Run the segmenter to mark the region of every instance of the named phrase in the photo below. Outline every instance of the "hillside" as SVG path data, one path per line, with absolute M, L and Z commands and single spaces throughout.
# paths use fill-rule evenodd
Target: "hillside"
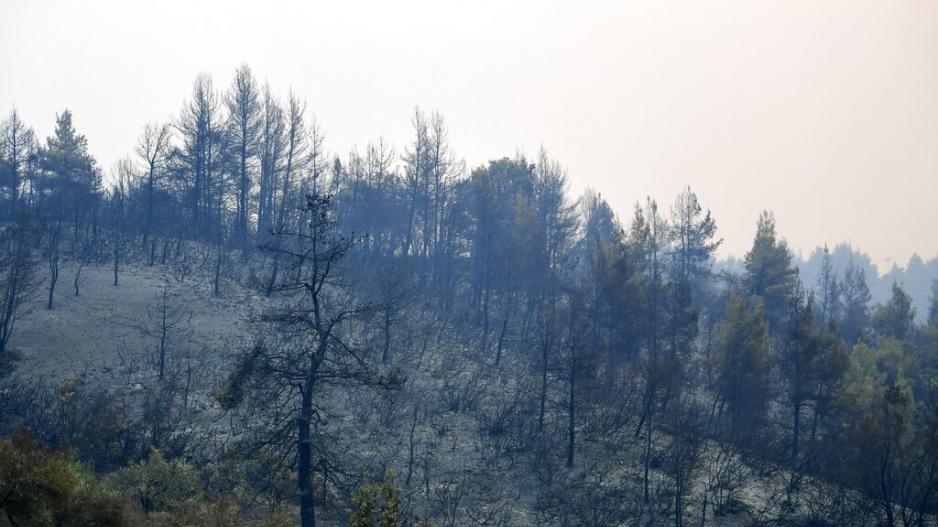
M 772 211 L 758 212 L 749 248 L 740 260 L 714 261 L 724 241 L 717 217 L 688 186 L 666 203 L 648 197 L 624 215 L 594 190 L 571 196 L 567 170 L 542 149 L 534 159 L 517 154 L 470 168 L 455 155 L 443 116 L 414 111 L 411 141 L 398 151 L 382 139 L 342 156 L 326 152 L 322 131 L 294 93 L 280 100 L 243 64 L 224 91 L 206 73 L 198 76 L 177 118 L 145 125 L 132 153 L 105 176 L 67 110 L 56 116 L 54 133 L 41 143 L 14 110 L 0 130 L 0 527 L 130 525 L 221 527 L 347 525 L 355 527 L 786 525 L 920 527 L 935 523 L 938 499 L 938 288 L 926 302 L 924 261 L 909 285 L 885 282 L 847 247 L 815 254 L 804 275 Z
M 588 525 L 611 524 L 623 513 L 656 522 L 655 517 L 670 515 L 669 506 L 647 508 L 641 501 L 641 439 L 633 437 L 628 420 L 581 446 L 576 455 L 585 461 L 576 469 L 564 469 L 562 457 L 544 456 L 522 445 L 521 430 L 510 430 L 513 417 L 528 410 L 521 401 L 525 387 L 506 372 L 521 366 L 514 360 L 497 367 L 458 343 L 465 339 L 443 325 L 419 342 L 420 349 L 399 348 L 395 363 L 409 372 L 405 387 L 383 395 L 362 391 L 334 396 L 338 399 L 329 408 L 332 421 L 323 435 L 336 443 L 325 446 L 354 480 L 391 468 L 404 488 L 408 511 L 438 519 L 442 525 L 537 525 L 578 520 Z M 113 285 L 113 269 L 106 265 L 83 266 L 79 297 L 63 286 L 55 295 L 54 309 L 46 309 L 44 295 L 36 295 L 20 321 L 10 345 L 18 357 L 11 382 L 41 383 L 50 387 L 79 382 L 79 391 L 107 393 L 109 398 L 140 401 L 140 392 L 154 387 L 157 342 L 151 313 L 160 305 L 162 290 L 167 287 L 192 317 L 183 341 L 174 343 L 174 353 L 192 354 L 199 365 L 198 398 L 204 401 L 199 421 L 213 437 L 228 436 L 208 424 L 224 413 L 212 397 L 225 380 L 253 332 L 250 312 L 262 309 L 267 300 L 243 291 L 242 286 L 231 282 L 222 297 L 213 295 L 209 278 L 197 274 L 181 279 L 177 268 L 136 263 L 121 267 L 118 286 Z M 706 442 L 700 458 L 734 472 L 720 511 L 708 513 L 707 525 L 740 525 L 778 513 L 786 480 L 742 464 L 716 443 Z M 696 481 L 685 506 L 699 511 L 712 483 Z M 669 475 L 656 465 L 651 474 L 655 493 L 668 493 Z M 674 439 L 665 433 L 655 435 L 656 449 L 666 452 Z M 78 266 L 65 266 L 61 279 L 70 286 Z M 563 407 L 550 411 L 547 419 L 562 426 Z M 582 518 L 584 501 L 590 503 L 589 516 Z M 410 332 L 417 321 L 402 320 Z M 401 336 L 401 344 L 415 339 Z
M 106 385 L 120 368 L 136 363 L 143 367 L 154 362 L 158 343 L 151 311 L 158 309 L 163 289 L 168 288 L 177 304 L 184 307 L 191 316 L 191 332 L 180 345 L 187 351 L 209 353 L 221 364 L 232 360 L 246 334 L 245 322 L 249 317 L 251 297 L 243 294 L 220 298 L 212 295 L 211 286 L 196 279 L 179 279 L 171 268 L 131 265 L 119 270 L 119 286 L 113 286 L 113 271 L 105 265 L 84 266 L 81 272 L 80 295 L 76 297 L 73 284 L 78 265 L 68 264 L 62 270 L 61 283 L 55 292 L 54 309 L 46 309 L 46 294 L 38 295 L 27 305 L 9 345 L 19 356 L 16 366 L 18 376 L 34 376 L 53 382 L 81 376 Z

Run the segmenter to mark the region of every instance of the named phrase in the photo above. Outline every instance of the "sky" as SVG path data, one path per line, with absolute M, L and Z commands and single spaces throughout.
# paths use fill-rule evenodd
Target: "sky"
M 815 246 L 847 241 L 869 253 L 881 268 L 896 261 L 902 266 L 914 252 L 927 259 L 938 255 L 938 2 L 933 0 L 633 1 L 598 2 L 405 0 L 401 1 L 88 1 L 0 0 L 0 112 L 16 108 L 43 139 L 52 132 L 56 113 L 70 108 L 77 128 L 88 137 L 91 151 L 105 170 L 132 151 L 144 122 L 170 120 L 177 116 L 197 74 L 210 73 L 219 89 L 228 87 L 235 69 L 245 62 L 282 97 L 291 89 L 305 100 L 326 134 L 326 148 L 340 155 L 382 137 L 402 152 L 411 135 L 410 119 L 416 107 L 441 113 L 448 123 L 452 148 L 471 167 L 522 151 L 533 158 L 542 146 L 566 168 L 574 195 L 592 187 L 626 220 L 635 204 L 650 195 L 665 209 L 688 184 L 715 216 L 724 244 L 720 254 L 742 256 L 751 244 L 759 211 L 773 210 L 779 230 L 794 250 L 807 257 Z

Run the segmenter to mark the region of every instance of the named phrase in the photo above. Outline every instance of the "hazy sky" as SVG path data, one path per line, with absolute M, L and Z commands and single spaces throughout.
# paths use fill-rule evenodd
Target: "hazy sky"
M 807 252 L 818 244 L 849 240 L 883 263 L 889 258 L 904 263 L 914 251 L 927 258 L 938 255 L 938 1 L 809 1 L 483 2 L 411 1 L 251 2 L 49 2 L 33 0 L 0 0 L 0 110 L 15 106 L 43 138 L 51 132 L 55 114 L 67 106 L 105 169 L 131 151 L 144 122 L 175 117 L 200 70 L 212 74 L 218 87 L 227 87 L 234 69 L 245 61 L 281 95 L 291 88 L 305 98 L 327 134 L 327 148 L 342 153 L 382 136 L 401 149 L 411 136 L 409 120 L 415 106 L 440 111 L 447 119 L 455 152 L 473 166 L 520 150 L 534 156 L 541 144 L 567 168 L 574 192 L 593 186 L 627 219 L 635 202 L 650 194 L 666 207 L 681 188 L 689 184 L 714 213 L 726 245 L 721 253 L 742 255 L 750 244 L 759 210 L 774 210 L 780 230 L 796 250 Z

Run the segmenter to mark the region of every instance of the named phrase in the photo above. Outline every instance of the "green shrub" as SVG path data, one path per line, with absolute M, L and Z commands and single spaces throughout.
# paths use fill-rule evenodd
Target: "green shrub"
M 147 460 L 123 468 L 108 477 L 107 482 L 114 491 L 139 504 L 145 514 L 175 511 L 188 505 L 198 503 L 201 498 L 201 491 L 196 470 L 184 461 L 167 461 L 158 450 L 152 449 Z
M 1 527 L 20 525 L 68 527 L 87 526 L 118 527 L 129 524 L 123 499 L 99 485 L 92 472 L 77 461 L 71 451 L 49 449 L 35 442 L 26 432 L 21 430 L 8 438 L 0 439 L 0 517 Z

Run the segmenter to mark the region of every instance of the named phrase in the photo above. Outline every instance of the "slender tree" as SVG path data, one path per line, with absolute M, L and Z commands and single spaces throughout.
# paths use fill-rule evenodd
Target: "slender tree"
M 84 221 L 95 207 L 101 186 L 100 175 L 94 160 L 88 152 L 88 143 L 85 136 L 77 133 L 73 125 L 71 112 L 65 109 L 57 118 L 54 134 L 47 139 L 46 145 L 41 152 L 41 164 L 43 171 L 43 177 L 41 181 L 40 196 L 51 202 L 50 205 L 62 207 L 64 215 L 70 211 L 73 219 L 73 252 L 77 245 Z
M 25 313 L 30 299 L 40 283 L 34 273 L 35 263 L 32 248 L 32 239 L 36 231 L 23 210 L 17 222 L 0 227 L 0 281 L 0 330 L 0 362 L 5 362 L 7 358 L 8 344 L 17 320 Z
M 729 427 L 729 439 L 746 445 L 760 433 L 763 425 L 770 396 L 769 381 L 768 329 L 761 299 L 757 296 L 755 299 L 737 295 L 731 298 L 728 305 L 726 319 L 720 329 L 720 352 L 716 375 L 717 392 L 721 408 L 726 407 Z
M 877 336 L 891 337 L 901 341 L 911 338 L 915 327 L 914 323 L 915 315 L 911 298 L 897 282 L 892 285 L 892 295 L 888 301 L 875 309 L 871 320 L 872 326 Z
M 300 524 L 304 527 L 315 527 L 313 473 L 316 469 L 313 421 L 321 403 L 317 401 L 317 394 L 324 384 L 351 382 L 388 386 L 393 383 L 370 366 L 367 358 L 348 337 L 347 326 L 371 310 L 370 306 L 361 306 L 351 300 L 345 288 L 343 262 L 356 244 L 356 239 L 343 236 L 336 228 L 332 197 L 310 194 L 302 211 L 303 222 L 296 228 L 286 227 L 274 233 L 281 242 L 264 246 L 264 250 L 279 251 L 292 262 L 292 267 L 275 289 L 282 297 L 281 306 L 263 317 L 282 335 L 278 344 L 263 342 L 254 347 L 244 358 L 232 376 L 221 400 L 231 409 L 240 402 L 245 391 L 254 388 L 272 391 L 285 399 L 277 403 L 295 407 L 295 415 L 277 426 L 292 431 L 296 453 L 297 491 L 300 501 Z M 297 391 L 283 389 L 284 386 L 297 386 Z
M 8 219 L 12 221 L 16 219 L 18 205 L 21 199 L 21 195 L 28 158 L 35 152 L 35 136 L 33 130 L 24 123 L 14 108 L 7 118 L 0 125 L 0 173 L 3 177 L 1 185 L 9 190 L 9 198 Z
M 168 124 L 159 125 L 151 122 L 146 125 L 139 139 L 135 152 L 142 162 L 145 173 L 144 190 L 146 194 L 145 215 L 143 229 L 142 247 L 149 252 L 148 264 L 153 266 L 155 255 L 156 239 L 151 240 L 154 218 L 156 195 L 164 178 L 164 172 L 170 148 L 171 129 Z
M 824 245 L 822 258 L 821 269 L 815 289 L 815 294 L 819 301 L 819 306 L 816 315 L 821 324 L 827 324 L 840 318 L 841 304 L 841 286 L 834 271 L 832 263 L 831 254 L 826 244 Z
M 235 240 L 243 249 L 247 248 L 250 210 L 250 197 L 253 187 L 252 168 L 251 163 L 257 152 L 261 124 L 261 105 L 260 96 L 252 73 L 248 65 L 244 64 L 237 69 L 231 86 L 225 97 L 225 104 L 228 110 L 230 134 L 237 159 Z
M 855 344 L 867 334 L 869 325 L 870 313 L 869 305 L 871 297 L 863 268 L 854 264 L 851 259 L 844 271 L 842 291 L 843 308 L 839 322 L 839 326 L 846 342 L 851 345 Z
M 792 256 L 786 242 L 777 237 L 774 215 L 764 210 L 759 217 L 756 235 L 751 250 L 745 255 L 745 281 L 749 294 L 762 298 L 770 329 L 776 335 L 784 331 L 786 316 L 790 299 L 797 281 L 797 270 L 792 264 Z

